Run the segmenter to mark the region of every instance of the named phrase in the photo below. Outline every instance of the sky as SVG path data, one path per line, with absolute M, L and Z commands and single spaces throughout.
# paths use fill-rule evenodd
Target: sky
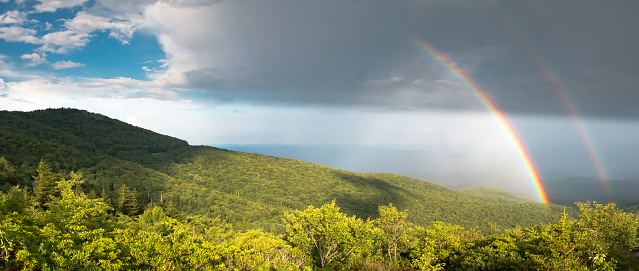
M 519 140 L 545 179 L 578 175 L 600 178 L 639 178 L 639 170 L 635 168 L 639 146 L 639 66 L 638 1 L 514 1 L 403 0 L 389 1 L 335 0 L 313 1 L 269 0 L 206 1 L 202 0 L 0 0 L 0 110 L 31 110 L 47 108 L 72 107 L 98 113 L 200 145 L 249 144 L 354 145 L 400 149 L 430 150 L 430 157 L 410 161 L 417 171 L 436 167 L 430 172 L 484 171 L 507 181 L 499 183 L 480 183 L 515 186 L 522 192 L 535 190 L 516 146 Z M 385 162 L 384 157 L 368 155 L 362 161 Z M 495 112 L 502 112 L 509 124 L 497 121 Z M 517 140 L 507 133 L 505 126 L 513 126 Z

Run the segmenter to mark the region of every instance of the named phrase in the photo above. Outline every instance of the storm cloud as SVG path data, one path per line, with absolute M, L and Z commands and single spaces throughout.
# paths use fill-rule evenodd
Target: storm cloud
M 422 40 L 436 47 L 459 65 L 507 112 L 515 114 L 541 114 L 562 115 L 568 113 L 557 92 L 564 92 L 580 113 L 586 116 L 632 118 L 639 117 L 639 108 L 633 105 L 639 97 L 636 75 L 639 71 L 639 55 L 636 51 L 639 18 L 631 11 L 639 9 L 639 4 L 631 1 L 602 2 L 598 1 L 533 1 L 518 3 L 499 1 L 325 1 L 304 2 L 276 0 L 272 1 L 223 1 L 198 7 L 159 2 L 149 6 L 144 11 L 145 20 L 156 32 L 167 54 L 168 68 L 158 79 L 180 88 L 204 90 L 215 95 L 224 93 L 239 102 L 294 105 L 310 104 L 360 106 L 368 108 L 403 108 L 409 110 L 433 109 L 456 110 L 485 110 L 468 87 L 415 41 Z

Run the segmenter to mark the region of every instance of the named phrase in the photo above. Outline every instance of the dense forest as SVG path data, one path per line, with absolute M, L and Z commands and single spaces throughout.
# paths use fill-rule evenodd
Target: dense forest
M 451 189 L 423 181 L 392 174 L 361 174 L 289 159 L 231 151 L 205 146 L 190 146 L 187 142 L 130 125 L 101 115 L 74 109 L 51 109 L 31 112 L 0 112 L 0 211 L 0 262 L 8 270 L 32 269 L 179 270 L 292 270 L 296 269 L 359 270 L 419 269 L 425 270 L 628 270 L 639 265 L 636 257 L 638 222 L 635 215 L 621 211 L 612 204 L 583 203 L 573 207 L 546 205 L 494 188 Z

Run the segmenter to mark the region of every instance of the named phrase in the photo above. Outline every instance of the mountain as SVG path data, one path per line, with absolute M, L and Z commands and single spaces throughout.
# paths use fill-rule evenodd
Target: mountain
M 160 153 L 189 146 L 186 141 L 163 135 L 97 114 L 75 109 L 51 109 L 29 112 L 0 112 L 0 126 L 2 130 L 0 137 L 0 152 L 4 157 L 24 170 L 32 172 L 42 158 L 54 169 L 75 170 L 93 166 L 104 157 L 116 157 L 122 159 L 143 162 L 152 158 L 154 153 Z
M 237 225 L 259 227 L 281 233 L 281 219 L 284 213 L 297 209 L 303 209 L 310 205 L 319 206 L 334 199 L 343 212 L 363 218 L 376 217 L 378 206 L 393 203 L 399 210 L 407 210 L 410 222 L 423 225 L 436 221 L 454 223 L 466 227 L 486 227 L 491 221 L 504 228 L 510 228 L 518 225 L 524 227 L 559 218 L 563 207 L 553 205 L 549 210 L 544 205 L 498 189 L 484 188 L 457 190 L 400 175 L 379 173 L 357 173 L 291 159 L 228 150 L 206 146 L 190 146 L 186 141 L 152 132 L 102 115 L 75 109 L 50 109 L 31 112 L 0 112 L 0 153 L 19 174 L 18 183 L 29 186 L 41 159 L 63 175 L 72 170 L 83 174 L 85 182 L 81 185 L 88 195 L 100 195 L 115 203 L 119 196 L 118 190 L 125 185 L 136 193 L 141 204 L 148 206 L 171 203 L 187 214 L 219 217 Z
M 450 146 L 446 141 L 424 145 L 386 145 L 326 144 L 321 145 L 279 144 L 252 144 L 244 145 L 230 144 L 214 145 L 217 147 L 237 151 L 256 153 L 305 161 L 356 172 L 372 173 L 379 172 L 387 172 L 427 181 L 456 189 L 481 186 L 499 187 L 513 193 L 526 194 L 530 197 L 536 197 L 526 181 L 516 181 L 522 177 L 517 173 L 505 170 L 504 164 L 500 164 L 498 154 L 490 159 L 481 158 L 481 163 L 467 156 L 463 146 Z
M 596 201 L 600 203 L 604 203 L 615 202 L 618 206 L 622 206 L 639 201 L 639 180 L 630 179 L 603 181 L 593 178 L 577 177 L 573 177 L 550 183 L 546 186 L 551 202 L 558 204 L 568 205 L 577 202 Z

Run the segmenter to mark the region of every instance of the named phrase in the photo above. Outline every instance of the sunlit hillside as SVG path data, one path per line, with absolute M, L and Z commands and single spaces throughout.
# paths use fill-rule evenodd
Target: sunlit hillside
M 0 182 L 4 191 L 0 193 L 0 265 L 10 270 L 37 269 L 151 270 L 173 268 L 188 270 L 270 269 L 293 270 L 395 270 L 411 268 L 438 270 L 446 266 L 452 270 L 509 270 L 538 269 L 553 265 L 576 269 L 632 267 L 639 261 L 630 250 L 637 248 L 637 218 L 610 205 L 579 204 L 579 214 L 571 207 L 541 204 L 496 188 L 472 188 L 457 190 L 400 175 L 380 173 L 356 173 L 296 160 L 201 146 L 190 146 L 185 141 L 155 133 L 101 115 L 74 109 L 49 109 L 32 112 L 0 112 Z M 593 260 L 592 255 L 612 255 L 603 260 Z
M 409 221 L 423 226 L 438 220 L 468 227 L 484 228 L 489 222 L 496 223 L 501 228 L 524 227 L 559 218 L 561 207 L 554 207 L 550 214 L 543 205 L 497 189 L 475 189 L 455 190 L 427 182 L 392 174 L 361 174 L 295 160 L 241 152 L 236 152 L 205 146 L 190 146 L 184 141 L 155 133 L 100 115 L 73 109 L 51 109 L 32 112 L 1 112 L 0 124 L 5 132 L 0 140 L 0 154 L 19 169 L 21 178 L 4 185 L 5 189 L 11 184 L 28 185 L 40 160 L 48 163 L 55 172 L 81 172 L 86 180 L 82 186 L 85 192 L 109 197 L 114 203 L 118 196 L 118 189 L 124 185 L 135 190 L 142 206 L 170 201 L 187 213 L 219 217 L 232 223 L 249 222 L 254 226 L 281 232 L 281 220 L 285 212 L 310 206 L 319 206 L 334 199 L 345 213 L 364 218 L 376 218 L 378 206 L 391 203 L 409 214 Z

